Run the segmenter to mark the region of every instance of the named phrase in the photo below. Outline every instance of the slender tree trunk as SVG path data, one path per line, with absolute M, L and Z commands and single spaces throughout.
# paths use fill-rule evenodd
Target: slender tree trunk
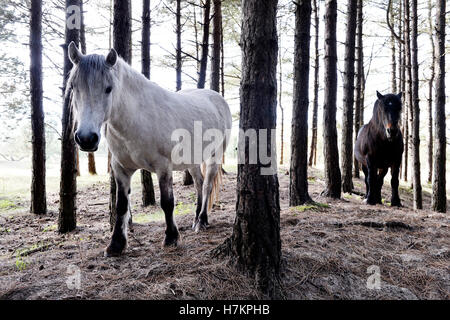
M 197 86 L 199 88 L 203 88 L 205 87 L 208 56 L 209 46 L 209 34 L 210 16 L 211 0 L 206 0 L 204 6 L 204 12 L 203 31 L 202 48 L 202 52 L 200 62 L 200 68 L 198 81 Z
M 215 91 L 220 93 L 220 85 L 221 55 L 221 40 L 222 36 L 221 32 L 222 18 L 221 4 L 222 0 L 214 0 L 214 5 L 213 28 L 213 48 L 211 60 L 211 79 L 210 88 Z
M 391 46 L 391 63 L 392 67 L 391 78 L 391 92 L 396 94 L 397 90 L 397 77 L 396 72 L 397 72 L 396 51 L 396 41 L 393 29 L 391 32 L 391 40 L 390 38 Z M 392 20 L 393 22 L 395 17 L 393 7 L 394 6 L 392 1 L 390 10 L 391 22 Z
M 428 177 L 427 182 L 430 183 L 432 182 L 433 166 L 433 110 L 433 86 L 435 78 L 435 64 L 436 60 L 435 53 L 435 47 L 433 30 L 433 26 L 432 11 L 433 5 L 431 0 L 428 0 L 428 12 L 429 30 L 429 34 L 430 42 L 432 49 L 431 55 L 432 59 L 430 67 L 430 78 L 428 81 L 428 136 Z
M 323 134 L 324 142 L 324 150 L 325 178 L 326 188 L 321 194 L 328 197 L 337 198 L 341 198 L 341 175 L 339 163 L 339 156 L 337 140 L 336 117 L 337 81 L 337 48 L 336 35 L 337 13 L 337 0 L 326 0 L 325 25 L 325 54 L 324 65 L 325 69 L 324 84 L 325 89 L 324 96 Z
M 225 96 L 225 73 L 224 50 L 224 45 L 223 26 L 223 19 L 221 19 L 221 25 L 220 23 L 221 33 L 221 37 L 220 41 L 221 43 L 221 68 L 220 66 L 221 72 L 221 93 L 224 98 Z
M 181 46 L 181 34 L 182 30 L 181 21 L 181 0 L 177 0 L 176 5 L 176 36 L 177 40 L 176 51 L 176 91 L 177 91 L 181 90 L 182 86 L 182 81 L 181 77 L 182 73 L 182 67 Z
M 407 181 L 408 175 L 408 165 L 410 153 L 409 153 L 411 146 L 412 139 L 410 129 L 413 131 L 412 124 L 413 115 L 412 104 L 412 81 L 411 58 L 411 44 L 410 11 L 410 0 L 404 0 L 404 17 L 405 59 L 405 71 L 406 91 L 405 98 L 406 124 L 405 151 L 405 181 Z
M 150 53 L 151 20 L 150 4 L 150 0 L 143 0 L 142 25 L 142 42 L 141 57 L 142 65 L 141 67 L 143 75 L 148 79 L 150 79 L 151 64 Z M 145 170 L 141 170 L 142 201 L 143 207 L 156 204 L 155 195 L 152 177 L 151 173 Z
M 30 85 L 31 107 L 32 143 L 32 172 L 31 195 L 31 202 L 30 213 L 43 214 L 47 213 L 46 194 L 46 165 L 45 148 L 46 144 L 45 137 L 45 127 L 43 105 L 42 72 L 42 0 L 32 0 L 30 12 Z
M 315 45 L 314 74 L 314 93 L 313 104 L 312 127 L 312 135 L 310 152 L 309 161 L 309 166 L 316 165 L 317 155 L 317 140 L 318 118 L 318 108 L 319 76 L 320 57 L 319 52 L 319 5 L 318 0 L 313 0 L 314 24 L 315 32 L 314 41 Z
M 61 161 L 60 201 L 59 206 L 58 231 L 62 233 L 73 231 L 76 227 L 76 195 L 77 191 L 76 176 L 76 149 L 73 134 L 73 117 L 71 105 L 71 91 L 64 98 L 62 117 Z M 68 28 L 66 24 L 65 35 L 65 44 L 63 45 L 64 53 L 63 88 L 63 92 L 65 92 L 67 83 L 68 76 L 72 67 L 72 64 L 68 56 L 68 45 L 73 41 L 78 47 L 79 43 L 79 30 L 76 28 Z M 80 0 L 66 0 L 65 5 L 66 9 L 72 6 L 80 7 Z M 66 10 L 66 21 L 74 13 Z
M 437 74 L 435 88 L 435 138 L 434 165 L 432 201 L 431 207 L 433 211 L 442 212 L 446 212 L 447 207 L 446 190 L 446 132 L 445 105 L 446 101 L 445 90 L 445 38 L 446 16 L 446 0 L 438 0 L 436 14 L 436 38 L 435 42 L 436 60 L 436 68 Z
M 421 181 L 420 158 L 420 117 L 419 94 L 419 76 L 418 53 L 418 46 L 417 42 L 418 32 L 418 10 L 417 6 L 418 0 L 412 0 L 411 4 L 412 18 L 411 52 L 412 74 L 412 92 L 413 114 L 413 143 L 414 173 L 413 182 L 414 204 L 414 209 L 422 209 L 422 188 Z
M 399 77 L 398 86 L 399 91 L 403 93 L 403 100 L 405 96 L 405 72 L 404 49 L 404 44 L 401 42 L 404 41 L 403 24 L 403 1 L 401 0 L 399 1 L 398 22 L 398 35 L 401 41 L 398 41 L 398 73 Z M 403 119 L 401 122 L 401 129 L 403 134 L 405 134 L 405 122 Z M 403 178 L 403 170 L 404 162 L 402 161 L 400 168 L 400 177 Z M 404 113 L 403 116 L 404 118 Z
M 355 59 L 356 61 L 356 79 L 355 96 L 356 94 L 355 103 L 355 114 L 354 116 L 355 142 L 361 126 L 364 124 L 363 117 L 362 92 L 362 84 L 364 76 L 363 59 L 363 0 L 357 0 L 357 24 L 356 39 L 357 39 Z M 358 161 L 354 158 L 354 177 L 359 179 L 360 175 L 360 165 Z
M 355 42 L 357 13 L 357 2 L 353 0 L 349 0 L 347 6 L 347 30 L 345 46 L 344 87 L 343 107 L 342 130 L 342 149 L 341 153 L 342 169 L 342 184 L 343 192 L 351 193 L 353 189 L 352 176 L 353 150 L 353 115 L 354 95 L 355 85 L 354 87 L 355 67 Z
M 310 49 L 311 1 L 302 1 L 296 5 L 295 18 L 294 66 L 293 111 L 291 126 L 291 150 L 290 173 L 290 206 L 297 206 L 305 203 L 311 201 L 308 191 L 307 169 L 308 165 L 307 159 L 308 139 L 308 116 L 309 94 L 309 71 Z
M 284 109 L 282 103 L 283 78 L 282 65 L 282 59 L 281 50 L 278 50 L 279 64 L 278 68 L 279 72 L 279 78 L 278 99 L 278 104 L 280 108 L 281 114 L 281 125 L 280 144 L 281 142 L 280 151 L 280 165 L 282 165 L 284 161 Z M 280 24 L 279 37 L 279 41 L 281 44 L 281 26 Z
M 131 15 L 131 9 L 130 0 L 114 0 L 113 36 L 113 46 L 119 56 L 123 58 L 127 63 L 131 63 L 131 47 L 130 49 L 132 28 Z M 116 194 L 117 188 L 113 174 L 114 174 L 111 169 L 110 176 L 110 204 L 109 202 L 110 210 L 110 226 L 112 231 L 115 224 L 116 218 Z
M 271 298 L 280 298 L 280 289 L 279 276 L 281 260 L 279 187 L 276 171 L 271 175 L 261 170 L 270 169 L 262 163 L 258 154 L 258 164 L 238 164 L 238 171 L 236 217 L 231 238 L 227 242 L 237 265 L 243 270 L 254 276 L 261 290 Z M 243 61 L 242 63 L 240 128 L 245 131 L 249 129 L 257 129 L 257 134 L 261 139 L 259 128 L 268 130 L 268 142 L 272 141 L 267 148 L 267 152 L 276 152 L 276 146 L 270 144 L 277 143 L 272 138 L 276 125 L 277 83 L 276 72 L 278 44 L 276 26 L 276 16 L 277 0 L 243 0 L 242 5 L 243 16 L 242 25 L 241 43 Z M 245 158 L 248 159 L 248 141 L 239 141 L 245 146 Z M 276 161 L 271 164 L 276 166 Z
M 91 175 L 97 175 L 95 159 L 94 153 L 90 152 L 89 154 L 88 152 L 88 170 Z

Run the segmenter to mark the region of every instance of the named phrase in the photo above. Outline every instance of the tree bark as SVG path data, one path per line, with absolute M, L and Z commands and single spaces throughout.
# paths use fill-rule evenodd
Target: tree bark
M 364 125 L 363 116 L 362 86 L 364 77 L 363 58 L 363 0 L 357 0 L 357 25 L 356 40 L 357 38 L 355 61 L 356 59 L 356 79 L 355 96 L 356 94 L 355 103 L 354 127 L 355 131 L 355 141 L 362 125 Z M 355 178 L 360 178 L 360 165 L 358 161 L 354 158 L 354 172 L 353 174 Z
M 320 63 L 319 46 L 319 5 L 318 0 L 313 0 L 314 23 L 315 31 L 315 41 L 314 80 L 314 93 L 313 104 L 312 127 L 312 135 L 310 152 L 309 161 L 309 166 L 316 165 L 317 155 L 317 140 L 318 118 L 318 107 L 319 77 L 319 67 Z
M 293 112 L 291 126 L 291 150 L 290 173 L 290 206 L 297 206 L 311 201 L 308 191 L 307 169 L 308 165 L 307 151 L 308 147 L 308 116 L 309 94 L 309 75 L 310 41 L 311 7 L 311 1 L 303 1 L 296 4 L 295 19 L 294 63 Z
M 282 103 L 283 78 L 282 65 L 282 59 L 281 50 L 278 50 L 279 64 L 278 69 L 279 67 L 279 78 L 278 99 L 278 104 L 280 108 L 281 114 L 281 124 L 280 145 L 281 143 L 280 150 L 280 165 L 282 165 L 284 161 L 284 109 Z M 281 44 L 281 26 L 280 24 L 279 37 L 279 41 Z
M 429 36 L 430 42 L 432 49 L 432 59 L 430 67 L 430 77 L 428 81 L 428 118 L 428 177 L 427 182 L 430 183 L 432 182 L 433 166 L 433 86 L 435 78 L 435 64 L 436 60 L 435 53 L 435 47 L 433 31 L 433 26 L 432 11 L 433 5 L 431 0 L 428 0 L 428 10 L 429 32 Z
M 432 210 L 439 212 L 446 212 L 446 161 L 446 139 L 445 106 L 446 101 L 445 90 L 445 38 L 446 16 L 446 0 L 438 0 L 436 14 L 436 38 L 435 42 L 436 60 L 436 68 L 437 74 L 435 88 L 435 137 L 433 186 L 432 191 Z
M 150 43 L 151 29 L 151 21 L 150 0 L 143 0 L 142 23 L 142 30 L 141 57 L 142 65 L 141 67 L 143 75 L 148 79 L 150 79 L 151 67 Z M 143 207 L 156 204 L 154 188 L 151 173 L 145 170 L 141 170 L 142 201 Z
M 343 192 L 351 193 L 353 189 L 352 176 L 353 150 L 353 115 L 354 95 L 355 85 L 354 87 L 355 67 L 355 42 L 357 13 L 357 2 L 353 0 L 349 0 L 347 6 L 348 10 L 347 15 L 347 30 L 345 46 L 344 86 L 343 101 L 342 135 L 342 149 L 341 153 L 342 169 L 342 184 Z
M 326 0 L 325 25 L 325 54 L 324 65 L 325 69 L 324 84 L 325 89 L 324 96 L 323 134 L 324 144 L 324 156 L 326 189 L 322 193 L 322 195 L 333 198 L 341 198 L 341 175 L 339 163 L 339 156 L 337 140 L 336 117 L 337 76 L 337 48 L 336 35 L 337 13 L 337 0 Z
M 271 298 L 279 298 L 280 289 L 279 276 L 281 260 L 279 187 L 277 174 L 262 174 L 261 169 L 268 169 L 267 165 L 263 165 L 258 154 L 257 164 L 238 164 L 238 171 L 236 217 L 231 238 L 229 244 L 234 260 L 239 267 L 255 277 L 260 289 Z M 277 83 L 276 72 L 278 44 L 276 26 L 276 16 L 277 0 L 243 0 L 242 5 L 243 14 L 241 40 L 242 55 L 243 59 L 242 64 L 240 126 L 241 130 L 256 129 L 259 138 L 261 133 L 260 129 L 268 130 L 268 142 L 272 141 L 271 137 L 276 126 Z M 248 163 L 248 141 L 239 141 L 245 148 L 245 157 Z M 267 152 L 276 152 L 276 146 L 269 144 Z M 276 166 L 276 160 L 272 165 Z
M 413 183 L 414 205 L 415 210 L 422 209 L 422 188 L 421 181 L 420 158 L 420 137 L 419 133 L 420 127 L 420 117 L 419 94 L 419 75 L 418 52 L 418 46 L 417 42 L 418 32 L 418 10 L 417 6 L 418 0 L 412 0 L 411 3 L 412 23 L 411 46 L 412 81 L 412 93 L 413 115 L 413 144 L 414 172 Z
M 31 108 L 32 142 L 32 171 L 31 194 L 31 203 L 30 212 L 36 214 L 45 214 L 47 211 L 46 196 L 46 156 L 45 148 L 46 144 L 45 135 L 45 126 L 43 106 L 42 69 L 42 0 L 32 0 L 30 12 L 30 86 Z
M 64 97 L 62 117 L 61 161 L 60 201 L 59 208 L 58 231 L 62 233 L 73 231 L 76 227 L 76 195 L 77 191 L 76 176 L 76 148 L 73 133 L 73 117 L 71 105 L 71 92 Z M 72 67 L 72 64 L 68 56 L 68 45 L 73 41 L 78 47 L 79 43 L 79 30 L 76 28 L 68 28 L 66 25 L 65 34 L 65 43 L 63 46 L 64 51 L 63 92 L 65 92 L 68 76 Z M 66 9 L 72 6 L 80 6 L 80 0 L 66 0 L 65 5 Z M 72 13 L 66 11 L 66 21 Z
M 411 57 L 411 38 L 410 15 L 410 0 L 404 0 L 404 17 L 405 59 L 405 75 L 406 87 L 405 102 L 406 120 L 405 155 L 405 166 L 404 170 L 405 182 L 408 178 L 408 165 L 410 154 L 409 152 L 411 147 L 412 141 L 411 133 L 413 130 L 412 126 L 413 112 L 412 82 Z
M 181 34 L 182 30 L 181 21 L 181 0 L 177 0 L 176 5 L 176 35 L 177 41 L 176 50 L 176 91 L 177 91 L 181 90 L 182 86 L 182 67 L 181 46 Z
M 220 93 L 220 89 L 221 55 L 222 21 L 222 15 L 221 4 L 222 0 L 214 0 L 214 5 L 213 28 L 213 48 L 211 60 L 211 78 L 210 89 Z
M 210 16 L 211 0 L 206 0 L 204 6 L 204 14 L 203 29 L 202 50 L 199 75 L 197 86 L 199 88 L 203 88 L 205 87 L 208 56 L 209 46 L 209 34 Z
M 132 31 L 131 12 L 131 7 L 130 0 L 114 0 L 113 34 L 113 46 L 119 56 L 123 58 L 127 63 L 131 64 L 131 35 Z M 110 172 L 110 225 L 112 231 L 116 220 L 116 196 L 117 188 L 112 169 Z
M 396 41 L 394 33 L 394 29 L 392 29 L 390 43 L 391 41 L 391 65 L 392 69 L 391 76 L 391 92 L 395 94 L 397 91 L 397 78 L 396 71 L 397 73 L 396 52 Z M 391 6 L 390 11 L 391 21 L 394 21 L 395 16 L 394 13 L 393 6 L 393 2 L 391 2 Z

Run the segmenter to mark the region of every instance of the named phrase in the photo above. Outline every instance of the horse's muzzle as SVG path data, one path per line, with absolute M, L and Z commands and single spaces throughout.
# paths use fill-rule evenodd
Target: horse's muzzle
M 398 129 L 393 127 L 388 127 L 390 128 L 386 128 L 386 136 L 388 140 L 392 140 L 397 136 L 399 131 Z
M 99 136 L 95 133 L 91 133 L 83 134 L 78 131 L 75 134 L 75 141 L 79 146 L 82 151 L 89 152 L 93 152 L 97 151 L 99 142 Z

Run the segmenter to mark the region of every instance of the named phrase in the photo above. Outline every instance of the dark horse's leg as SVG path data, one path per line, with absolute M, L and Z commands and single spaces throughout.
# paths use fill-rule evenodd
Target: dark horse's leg
M 111 161 L 112 171 L 117 185 L 116 192 L 116 213 L 117 215 L 110 244 L 106 249 L 106 256 L 117 256 L 121 254 L 127 245 L 127 231 L 128 223 L 130 216 L 129 207 L 130 179 L 135 170 L 128 170 L 124 168 L 113 159 Z
M 382 204 L 381 190 L 384 182 L 384 178 L 388 171 L 388 168 L 382 168 L 378 174 L 378 182 L 376 198 L 378 204 Z
M 391 176 L 392 174 L 391 183 L 392 191 L 391 206 L 395 206 L 402 207 L 401 203 L 398 190 L 399 184 L 399 165 L 395 165 L 391 167 Z
M 364 175 L 365 179 L 364 177 L 366 188 L 365 199 L 367 199 L 369 191 L 368 174 L 368 170 L 366 166 L 364 165 L 362 165 L 362 169 L 364 173 Z
M 179 233 L 173 217 L 174 204 L 173 187 L 172 173 L 167 171 L 158 174 L 159 183 L 161 198 L 161 206 L 165 214 L 166 225 L 165 238 L 163 242 L 164 246 L 176 246 L 179 238 Z
M 368 180 L 369 190 L 367 196 L 367 204 L 373 205 L 377 204 L 377 197 L 378 183 L 377 172 L 378 170 L 376 165 L 374 161 L 370 161 L 370 159 L 367 159 L 368 171 Z

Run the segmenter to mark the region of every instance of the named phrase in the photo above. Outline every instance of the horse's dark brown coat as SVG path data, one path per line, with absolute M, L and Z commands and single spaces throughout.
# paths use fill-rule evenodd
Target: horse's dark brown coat
M 364 125 L 360 130 L 355 145 L 355 157 L 361 164 L 365 175 L 366 191 L 366 199 L 367 203 L 373 205 L 381 202 L 381 190 L 384 178 L 390 167 L 392 177 L 391 181 L 392 191 L 391 206 L 401 206 L 398 190 L 399 180 L 399 170 L 401 163 L 404 148 L 403 137 L 399 125 L 401 110 L 401 95 L 390 94 L 382 95 L 377 92 L 378 99 L 375 103 L 372 117 L 368 124 Z

